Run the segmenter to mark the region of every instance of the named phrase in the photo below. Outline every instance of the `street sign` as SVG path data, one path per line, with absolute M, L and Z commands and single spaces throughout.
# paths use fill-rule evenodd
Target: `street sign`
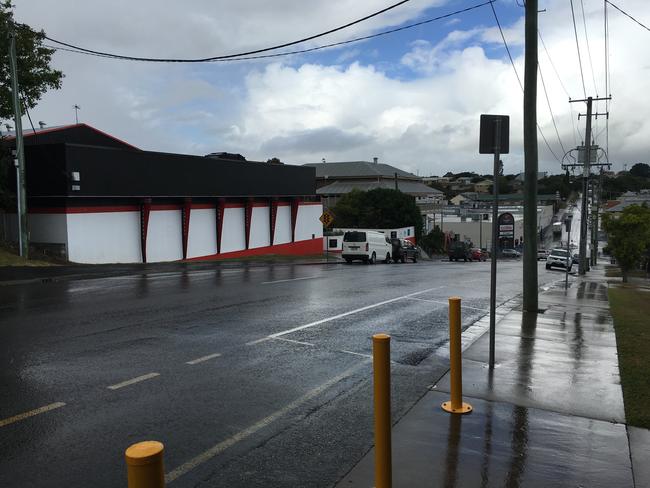
M 334 220 L 334 215 L 331 211 L 326 209 L 319 218 L 319 219 L 326 228 L 329 228 L 332 224 Z
M 498 218 L 498 232 L 499 238 L 514 238 L 514 216 L 510 213 L 502 213 Z
M 479 154 L 494 154 L 497 152 L 500 154 L 509 154 L 509 116 L 503 115 L 493 115 L 481 114 L 480 121 Z M 499 149 L 495 151 L 496 120 L 500 121 L 499 142 Z

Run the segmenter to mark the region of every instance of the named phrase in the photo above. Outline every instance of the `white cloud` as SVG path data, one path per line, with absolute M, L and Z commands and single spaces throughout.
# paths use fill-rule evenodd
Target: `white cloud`
M 146 149 L 200 154 L 224 149 L 262 160 L 275 155 L 288 162 L 379 158 L 420 174 L 466 169 L 490 172 L 491 157 L 477 155 L 479 114 L 502 113 L 511 115 L 511 153 L 504 157 L 507 172 L 517 172 L 524 166 L 521 145 L 522 94 L 487 6 L 482 12 L 480 24 L 469 24 L 463 16 L 438 43 L 420 29 L 421 41 L 392 45 L 391 58 L 386 58 L 386 47 L 367 42 L 340 52 L 334 66 L 321 64 L 318 56 L 293 57 L 276 63 L 259 62 L 194 65 L 128 63 L 66 53 L 56 54 L 54 63 L 66 73 L 63 90 L 48 93 L 31 115 L 52 125 L 74 121 L 73 103 L 81 105 L 80 119 Z M 202 56 L 249 49 L 292 39 L 328 28 L 385 6 L 385 1 L 312 2 L 241 0 L 216 3 L 207 0 L 195 1 L 191 5 L 165 1 L 57 2 L 55 16 L 50 1 L 36 0 L 18 4 L 17 17 L 62 39 L 100 49 L 154 56 Z M 650 113 L 650 59 L 647 51 L 648 33 L 610 8 L 610 55 L 612 101 L 609 136 L 610 157 L 619 164 L 649 160 Z M 548 0 L 539 16 L 540 31 L 570 97 L 583 97 L 569 5 L 563 0 Z M 577 16 L 587 95 L 604 95 L 602 4 L 585 3 L 596 89 L 593 85 L 581 18 Z M 571 107 L 540 43 L 540 64 L 560 134 L 566 148 L 575 145 L 573 123 L 584 128 L 584 119 L 574 120 L 585 105 Z M 327 38 L 329 42 L 370 33 L 419 16 L 428 6 L 444 4 L 445 0 L 414 1 L 372 21 Z M 496 5 L 522 81 L 523 11 L 510 2 Z M 540 83 L 538 87 L 538 122 L 557 156 L 562 156 Z M 627 0 L 625 9 L 641 18 L 650 18 L 650 9 L 645 0 Z M 540 169 L 560 170 L 540 138 Z M 340 66 L 369 51 L 374 53 L 372 65 L 358 63 Z M 599 144 L 604 144 L 604 118 L 593 121 Z M 515 19 L 510 25 L 503 22 L 505 8 Z

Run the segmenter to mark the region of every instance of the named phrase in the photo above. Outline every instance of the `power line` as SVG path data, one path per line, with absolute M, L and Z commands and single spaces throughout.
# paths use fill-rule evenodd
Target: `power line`
M 496 11 L 492 2 L 489 2 L 498 27 L 501 34 L 502 39 L 513 69 L 522 91 L 523 93 L 523 84 L 522 84 L 515 65 L 512 57 L 502 29 L 497 15 Z M 546 138 L 543 133 L 539 123 L 536 123 L 538 131 L 544 142 L 546 146 L 555 159 L 559 162 L 561 161 L 552 149 Z
M 584 29 L 589 62 L 591 71 L 593 84 L 594 86 L 594 90 L 597 95 L 598 92 L 595 77 L 592 58 L 591 55 L 586 24 L 586 19 L 584 9 L 584 4 L 583 0 L 580 0 L 583 21 L 583 25 Z
M 609 4 L 629 18 L 645 29 L 649 31 L 650 31 L 650 28 L 645 25 L 626 12 L 624 11 L 613 3 L 608 0 L 604 1 Z
M 397 28 L 384 31 L 370 35 L 354 38 L 348 40 L 336 42 L 304 49 L 284 52 L 261 55 L 236 57 L 218 58 L 203 62 L 214 62 L 237 61 L 264 59 L 306 53 L 333 47 L 344 45 L 391 34 L 423 25 L 439 20 L 470 11 L 492 3 L 497 0 L 490 0 L 462 9 L 422 21 Z M 45 45 L 53 49 L 100 57 L 115 59 L 125 59 L 108 54 L 101 54 L 61 47 Z M 150 61 L 142 59 L 126 59 L 132 61 L 164 62 L 162 61 Z
M 573 24 L 576 43 L 578 56 L 579 65 L 582 83 L 584 97 L 587 98 L 582 65 L 579 45 L 574 11 L 573 0 L 570 0 Z
M 538 69 L 543 89 L 549 110 L 554 128 L 563 154 L 567 152 L 566 151 L 561 140 L 551 106 L 547 90 L 545 84 L 541 69 L 541 67 L 538 62 Z
M 252 55 L 275 50 L 286 47 L 302 43 L 337 32 L 377 16 L 404 4 L 411 0 L 402 0 L 394 4 L 361 18 L 348 23 L 323 32 L 300 39 L 269 47 L 240 53 L 200 58 L 157 58 L 130 56 L 99 51 L 85 48 L 57 40 L 47 36 L 44 37 L 54 43 L 91 54 L 100 55 L 120 59 L 135 61 L 162 62 L 195 63 L 213 61 L 223 59 L 235 58 Z

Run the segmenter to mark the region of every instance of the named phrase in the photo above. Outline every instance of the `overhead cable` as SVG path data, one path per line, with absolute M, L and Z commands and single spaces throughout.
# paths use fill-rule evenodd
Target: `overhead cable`
M 361 18 L 326 31 L 296 40 L 273 46 L 239 53 L 199 58 L 157 58 L 132 56 L 99 51 L 82 47 L 69 43 L 63 42 L 47 36 L 44 37 L 54 43 L 91 54 L 120 59 L 135 61 L 157 62 L 180 63 L 196 63 L 212 61 L 223 59 L 235 58 L 252 55 L 275 50 L 306 42 L 321 37 L 343 30 L 389 11 L 410 1 L 411 0 L 401 0 L 401 1 Z
M 586 44 L 590 66 L 594 88 L 596 94 L 598 93 L 592 59 L 588 37 L 586 22 L 586 18 L 584 8 L 584 4 L 583 0 L 580 0 L 583 22 L 583 24 L 585 35 Z
M 545 84 L 541 69 L 541 67 L 538 62 L 538 69 L 543 89 L 549 110 L 551 117 L 552 122 L 555 129 L 556 135 L 561 148 L 563 153 L 566 153 L 566 151 L 563 144 L 558 130 L 553 112 L 551 106 L 547 90 Z
M 632 16 L 626 12 L 624 11 L 613 3 L 608 0 L 604 1 L 609 4 L 619 11 L 620 12 L 632 20 L 645 29 L 649 31 L 650 31 L 650 28 L 645 25 Z
M 490 1 L 490 5 L 502 38 L 504 46 L 508 54 L 509 59 L 513 69 L 522 91 L 522 93 L 524 89 L 512 57 L 506 40 L 501 27 L 494 5 Z M 552 149 L 548 141 L 544 135 L 539 123 L 536 123 L 538 131 L 544 142 L 549 151 L 558 162 L 562 162 L 561 161 Z
M 583 90 L 585 100 L 587 97 L 582 64 L 581 59 L 580 50 L 577 32 L 573 2 L 573 0 L 570 0 L 571 11 L 575 37 L 576 44 L 581 78 Z
M 263 59 L 286 56 L 311 52 L 324 49 L 362 41 L 391 34 L 423 25 L 482 7 L 492 3 L 496 0 L 487 0 L 487 1 L 465 8 L 419 22 L 369 35 L 313 47 L 299 50 L 288 51 L 277 53 L 255 55 L 236 57 L 225 57 L 213 58 L 203 62 L 216 62 L 239 61 Z M 91 53 L 86 50 L 83 51 L 74 49 L 54 46 L 46 46 L 54 49 L 81 54 L 91 55 L 100 57 L 118 59 L 126 59 L 108 54 Z M 164 62 L 162 61 L 153 61 L 142 59 L 125 58 L 128 60 L 133 61 Z M 185 62 L 183 61 L 168 61 L 171 62 Z

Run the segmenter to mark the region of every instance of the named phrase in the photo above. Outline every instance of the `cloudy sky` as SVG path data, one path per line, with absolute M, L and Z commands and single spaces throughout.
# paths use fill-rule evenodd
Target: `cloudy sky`
M 486 113 L 510 114 L 511 153 L 503 158 L 508 174 L 523 170 L 522 129 L 522 93 L 489 5 L 389 35 L 314 52 L 267 59 L 196 64 L 132 62 L 57 51 L 52 63 L 66 74 L 61 91 L 49 92 L 32 112 L 32 119 L 55 125 L 74 123 L 73 104 L 81 105 L 80 120 L 144 149 L 202 155 L 214 151 L 238 152 L 255 161 L 276 157 L 287 163 L 378 159 L 421 175 L 467 170 L 491 172 L 491 156 L 478 154 L 479 114 Z M 184 2 L 165 0 L 94 0 L 31 0 L 16 2 L 15 18 L 45 32 L 52 38 L 95 50 L 141 57 L 198 58 L 243 52 L 292 41 L 341 25 L 388 6 L 397 0 L 272 0 L 196 0 Z M 540 82 L 538 88 L 538 123 L 557 159 L 582 141 L 585 103 L 568 103 L 568 97 L 605 96 L 605 60 L 603 0 L 573 0 L 582 66 L 581 74 L 570 5 L 567 0 L 540 0 L 539 28 L 546 50 L 539 45 L 539 66 L 548 94 L 548 103 Z M 604 116 L 593 121 L 596 143 L 607 148 L 616 170 L 638 161 L 650 162 L 650 33 L 609 6 L 610 120 L 607 132 Z M 363 23 L 283 51 L 308 48 L 367 35 L 437 17 L 478 4 L 483 0 L 414 0 Z M 520 77 L 523 82 L 524 9 L 514 0 L 497 0 L 494 5 Z M 650 25 L 650 3 L 646 0 L 613 0 L 615 4 L 646 25 Z M 560 163 L 539 137 L 540 170 L 560 172 Z M 595 106 L 600 113 L 607 110 L 603 101 Z

